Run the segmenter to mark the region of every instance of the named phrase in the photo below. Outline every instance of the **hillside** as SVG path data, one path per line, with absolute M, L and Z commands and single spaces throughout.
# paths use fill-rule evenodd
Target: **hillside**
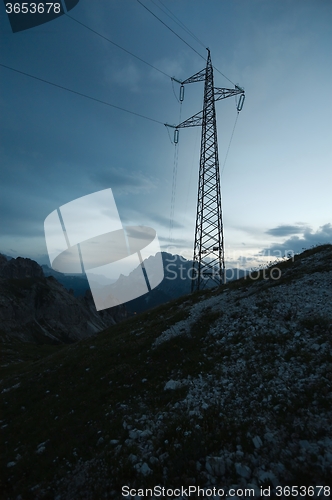
M 17 343 L 24 342 L 33 342 L 41 344 L 52 344 L 71 343 L 83 338 L 91 336 L 122 319 L 127 315 L 126 309 L 122 306 L 97 313 L 90 292 L 78 298 L 68 291 L 53 276 L 45 277 L 42 268 L 33 260 L 19 257 L 11 260 L 0 254 L 0 341 L 3 347 L 2 351 L 3 355 L 17 347 Z
M 211 497 L 213 488 L 224 488 L 226 498 L 230 488 L 238 489 L 238 499 L 245 488 L 259 493 L 261 487 L 270 488 L 270 497 L 278 486 L 324 486 L 319 497 L 330 498 L 332 466 L 332 245 L 325 245 L 307 251 L 279 264 L 274 274 L 262 271 L 219 288 L 185 296 L 115 325 L 96 336 L 65 346 L 38 360 L 1 366 L 1 432 L 5 446 L 1 446 L 2 490 L 4 499 L 52 499 L 56 500 L 122 498 L 121 489 L 125 484 L 134 490 L 125 498 L 143 497 L 139 489 L 159 485 L 168 488 L 206 488 L 206 498 Z

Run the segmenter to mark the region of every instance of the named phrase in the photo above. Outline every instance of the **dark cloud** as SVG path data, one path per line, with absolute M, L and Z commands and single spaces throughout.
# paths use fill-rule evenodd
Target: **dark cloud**
M 17 192 L 14 190 L 10 189 L 0 197 L 0 211 L 2 215 L 3 221 L 1 225 L 1 237 L 10 236 L 18 236 L 22 237 L 33 236 L 43 236 L 43 222 L 48 213 L 44 214 L 35 202 L 35 198 L 33 194 Z
M 317 245 L 324 244 L 332 244 L 332 223 L 327 223 L 319 228 L 316 232 L 313 232 L 311 228 L 305 228 L 302 237 L 297 236 L 293 236 L 282 243 L 275 243 L 268 247 L 263 249 L 258 255 L 272 255 L 279 256 L 280 254 L 285 255 L 289 253 L 299 253 L 303 251 L 303 249 L 307 249 Z
M 303 225 L 298 224 L 300 225 L 281 225 L 274 228 L 272 228 L 266 231 L 266 234 L 271 234 L 269 235 L 280 237 L 292 235 L 297 234 L 302 234 L 304 230 L 304 229 Z

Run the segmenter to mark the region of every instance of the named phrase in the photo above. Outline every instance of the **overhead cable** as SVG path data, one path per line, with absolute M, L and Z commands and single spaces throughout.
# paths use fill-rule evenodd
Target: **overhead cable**
M 66 13 L 64 14 L 73 21 L 95 34 L 101 38 L 107 41 L 116 47 L 123 51 L 155 70 L 172 80 L 172 76 L 148 62 L 143 59 L 130 51 L 126 49 L 117 43 L 103 35 L 97 31 L 73 17 Z M 195 34 L 188 29 L 163 3 L 159 0 L 162 5 L 168 10 L 177 21 L 173 20 L 175 22 L 199 43 L 205 48 L 205 45 L 197 38 Z M 185 43 L 201 57 L 204 59 L 204 57 L 200 54 L 189 44 L 183 39 L 174 31 L 170 28 L 158 17 L 143 4 L 138 0 L 137 1 L 144 7 L 179 38 Z M 231 84 L 236 85 L 232 81 L 217 68 L 214 65 L 214 69 L 227 79 Z M 151 1 L 159 8 L 171 19 L 171 17 L 160 7 L 152 0 Z
M 231 83 L 235 86 L 237 85 L 231 80 L 217 68 L 214 65 L 213 68 Z
M 149 12 L 157 19 L 168 29 L 183 42 L 189 47 L 198 55 L 205 60 L 205 57 L 203 56 L 198 52 L 187 42 L 181 37 L 172 29 L 163 21 L 147 7 L 139 0 L 136 1 L 142 6 Z
M 205 49 L 206 45 L 201 42 L 199 38 L 191 31 L 185 25 L 180 19 L 176 17 L 166 5 L 160 0 L 159 1 L 159 3 L 172 15 L 170 15 L 163 9 L 153 0 L 150 1 L 155 5 L 161 10 L 174 22 L 180 27 L 184 30 L 193 38 Z
M 220 175 L 220 177 L 221 179 L 225 166 L 229 153 L 233 138 L 239 115 L 239 111 L 238 110 L 235 121 L 233 128 L 228 146 L 225 157 Z
M 65 14 L 68 18 L 92 32 L 115 46 L 133 57 L 147 65 L 165 76 L 169 78 L 173 78 L 172 77 L 163 71 L 136 55 L 128 50 L 124 48 L 110 39 L 96 31 L 80 21 L 79 21 L 73 17 L 67 14 Z
M 113 104 L 74 90 L 38 77 L 16 69 L 0 63 L 0 66 L 20 74 L 24 75 L 28 77 L 42 82 L 47 84 L 67 91 L 80 96 L 100 103 L 120 110 L 125 112 L 145 119 L 159 124 L 164 125 L 164 123 L 155 119 L 146 116 L 141 114 L 121 107 Z
M 142 6 L 149 12 L 158 20 L 168 29 L 183 42 L 190 48 L 198 55 L 203 59 L 205 60 L 205 57 L 203 56 L 187 42 L 172 29 L 154 13 L 145 5 L 139 0 L 136 1 Z M 231 83 L 235 86 L 235 83 L 231 80 L 223 73 L 217 68 L 214 65 L 213 68 Z M 195 35 L 193 35 L 186 27 L 186 29 L 189 33 L 192 36 L 204 46 Z M 169 9 L 168 10 L 171 12 Z

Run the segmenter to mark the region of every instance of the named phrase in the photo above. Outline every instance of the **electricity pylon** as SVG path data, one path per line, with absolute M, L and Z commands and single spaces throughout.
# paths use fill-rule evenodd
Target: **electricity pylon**
M 235 89 L 219 88 L 214 87 L 213 68 L 209 48 L 208 53 L 206 67 L 186 80 L 177 82 L 181 84 L 180 93 L 180 100 L 183 100 L 185 84 L 204 81 L 204 101 L 203 110 L 174 127 L 174 142 L 178 142 L 179 128 L 202 126 L 199 176 L 196 221 L 191 292 L 202 289 L 211 284 L 219 285 L 225 282 L 224 243 L 222 216 L 219 165 L 216 118 L 215 101 L 241 94 L 237 107 L 238 112 L 242 109 L 244 98 L 244 90 L 236 85 Z

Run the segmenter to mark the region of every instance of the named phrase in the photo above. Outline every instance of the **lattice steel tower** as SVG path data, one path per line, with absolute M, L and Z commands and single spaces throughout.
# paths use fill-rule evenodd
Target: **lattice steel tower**
M 217 285 L 222 284 L 225 279 L 224 246 L 219 168 L 217 134 L 215 101 L 241 94 L 237 107 L 238 112 L 242 109 L 244 98 L 244 90 L 236 85 L 234 89 L 218 88 L 214 87 L 213 68 L 209 48 L 208 52 L 206 68 L 183 81 L 177 81 L 181 84 L 180 95 L 180 100 L 183 100 L 185 84 L 204 81 L 204 101 L 203 110 L 176 126 L 174 134 L 174 142 L 178 141 L 178 129 L 195 126 L 202 126 L 199 175 L 195 237 L 192 274 L 193 276 L 191 290 L 194 291 L 202 289 L 210 285 L 211 281 Z

